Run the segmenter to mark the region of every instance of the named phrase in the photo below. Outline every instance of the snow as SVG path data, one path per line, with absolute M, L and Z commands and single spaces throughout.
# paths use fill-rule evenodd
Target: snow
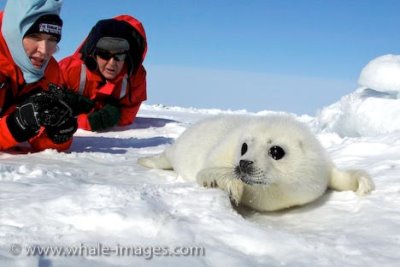
M 389 94 L 393 94 L 395 97 L 400 98 L 400 55 L 393 55 L 389 54 L 375 58 L 366 65 L 361 72 L 359 79 L 359 85 L 362 86 L 373 89 L 377 91 Z
M 364 84 L 338 102 L 326 107 L 314 117 L 302 116 L 297 117 L 309 125 L 338 166 L 342 168 L 364 168 L 371 174 L 377 189 L 363 198 L 351 192 L 328 192 L 320 199 L 308 205 L 272 213 L 261 213 L 242 208 L 233 208 L 226 193 L 216 189 L 206 189 L 177 177 L 172 171 L 150 170 L 139 166 L 136 161 L 140 157 L 160 152 L 193 123 L 203 118 L 224 113 L 237 114 L 251 114 L 246 111 L 206 110 L 144 105 L 134 125 L 102 133 L 78 131 L 69 153 L 60 153 L 50 150 L 38 153 L 25 153 L 23 149 L 0 153 L 0 266 L 37 266 L 41 267 L 88 266 L 250 266 L 397 266 L 400 259 L 398 251 L 400 244 L 400 143 L 399 100 L 381 89 L 398 92 L 400 87 L 389 87 L 378 82 L 376 87 Z M 25 249 L 30 246 L 79 248 L 84 256 L 27 256 Z M 150 249 L 164 248 L 193 247 L 204 248 L 205 253 L 197 256 L 169 256 L 151 255 Z M 119 256 L 92 250 L 101 246 L 109 248 L 130 247 L 142 249 L 138 256 Z M 387 76 L 394 80 L 384 82 L 395 85 L 400 76 Z M 380 81 L 377 77 L 363 77 L 363 81 Z M 17 254 L 20 245 L 23 251 L 16 257 L 10 250 Z M 271 111 L 259 111 L 259 116 Z M 398 57 L 392 56 L 393 61 L 397 62 Z M 382 67 L 390 63 L 383 62 Z
M 373 60 L 366 65 L 361 72 L 359 79 L 359 88 L 352 93 L 343 97 L 337 102 L 329 106 L 324 108 L 317 114 L 316 125 L 321 131 L 335 132 L 341 136 L 351 136 L 355 137 L 362 136 L 377 136 L 394 132 L 400 130 L 400 55 L 384 55 Z

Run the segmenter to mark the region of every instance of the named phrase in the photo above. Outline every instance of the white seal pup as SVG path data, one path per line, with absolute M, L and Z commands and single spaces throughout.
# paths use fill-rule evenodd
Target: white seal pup
M 235 203 L 247 206 L 257 211 L 272 211 L 305 204 L 315 200 L 325 193 L 328 187 L 337 190 L 351 190 L 361 195 L 370 192 L 374 187 L 372 180 L 366 172 L 361 170 L 354 170 L 342 171 L 337 169 L 322 146 L 305 124 L 299 122 L 289 115 L 268 115 L 266 116 L 219 116 L 203 120 L 186 130 L 178 139 L 161 154 L 155 156 L 140 158 L 138 162 L 142 165 L 151 168 L 172 169 L 186 180 L 196 180 L 201 185 L 208 187 L 218 187 L 228 192 Z

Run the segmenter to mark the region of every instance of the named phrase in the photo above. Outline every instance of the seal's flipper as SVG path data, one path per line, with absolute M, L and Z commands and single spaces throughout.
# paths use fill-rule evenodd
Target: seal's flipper
M 239 204 L 242 197 L 243 192 L 244 188 L 243 184 L 240 180 L 235 178 L 232 173 L 232 168 L 218 167 L 209 168 L 203 169 L 197 174 L 196 179 L 199 185 L 206 187 L 216 188 L 217 187 L 229 193 L 229 196 L 236 206 Z
M 374 184 L 370 175 L 366 172 L 362 170 L 351 170 L 341 171 L 334 167 L 331 172 L 331 178 L 329 183 L 329 187 L 335 190 L 342 191 L 350 190 L 355 192 L 360 195 L 364 195 L 370 192 L 374 189 Z
M 153 156 L 140 158 L 138 159 L 138 163 L 143 166 L 145 167 L 152 168 L 168 170 L 172 170 L 173 168 L 170 162 L 166 156 L 165 153 L 161 153 L 161 154 Z

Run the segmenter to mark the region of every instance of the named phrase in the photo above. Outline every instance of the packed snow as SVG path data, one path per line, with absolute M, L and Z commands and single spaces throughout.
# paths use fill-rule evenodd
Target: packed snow
M 400 98 L 400 55 L 391 55 L 387 55 L 381 56 L 371 61 L 365 66 L 361 72 L 358 82 L 360 86 L 368 88 L 381 92 L 390 96 L 391 94 L 395 98 Z
M 38 153 L 26 153 L 26 146 L 0 153 L 0 266 L 58 267 L 71 266 L 249 266 L 397 266 L 400 259 L 400 133 L 400 99 L 391 92 L 400 90 L 399 75 L 388 75 L 379 71 L 379 67 L 398 66 L 399 57 L 390 55 L 391 61 L 371 61 L 372 67 L 367 65 L 360 78 L 360 87 L 334 104 L 321 110 L 315 117 L 296 116 L 309 125 L 339 168 L 363 168 L 372 175 L 377 189 L 369 195 L 361 197 L 351 192 L 328 192 L 320 199 L 308 205 L 278 212 L 262 213 L 232 206 L 226 193 L 217 189 L 205 189 L 192 182 L 187 182 L 170 171 L 150 170 L 137 164 L 137 158 L 160 152 L 192 124 L 203 118 L 220 114 L 232 114 L 264 115 L 271 111 L 261 111 L 256 114 L 244 111 L 206 110 L 144 105 L 136 121 L 132 126 L 101 133 L 78 131 L 71 149 L 66 154 L 49 150 Z M 71 255 L 28 256 L 28 249 L 74 249 L 76 253 Z M 118 254 L 123 248 L 135 248 L 135 255 Z M 189 253 L 189 248 L 196 248 L 195 253 Z
M 361 72 L 359 79 L 359 86 L 355 92 L 345 96 L 339 101 L 327 107 L 323 108 L 316 118 L 316 123 L 322 131 L 330 131 L 335 132 L 342 137 L 347 136 L 357 137 L 364 136 L 378 136 L 382 134 L 388 134 L 400 130 L 400 55 L 384 55 L 373 60 L 366 65 Z

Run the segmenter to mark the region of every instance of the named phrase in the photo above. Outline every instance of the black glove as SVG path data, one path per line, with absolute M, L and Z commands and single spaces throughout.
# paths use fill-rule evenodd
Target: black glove
M 7 118 L 7 125 L 10 132 L 16 141 L 23 142 L 29 139 L 38 133 L 40 126 L 37 116 L 37 112 L 33 103 L 24 103 L 18 106 L 17 106 L 15 111 L 10 114 Z
M 41 126 L 55 126 L 60 124 L 64 120 L 72 115 L 72 110 L 63 102 L 46 92 L 42 92 L 31 96 L 20 104 L 16 106 L 16 110 L 9 115 L 7 119 L 7 123 L 9 130 L 17 142 L 21 142 L 25 141 L 37 134 Z
M 72 138 L 73 135 L 76 131 L 78 126 L 76 118 L 72 117 L 70 117 L 58 125 L 54 126 L 50 126 L 46 127 L 46 131 L 47 135 L 54 143 L 59 144 L 63 143 L 67 141 Z
M 70 90 L 65 88 L 60 87 L 54 84 L 50 84 L 48 88 L 49 92 L 55 96 L 60 100 L 66 103 L 72 110 L 73 117 L 81 114 L 88 113 L 94 108 L 95 104 L 93 101 Z
M 88 118 L 92 131 L 99 131 L 104 130 L 113 126 L 117 124 L 119 120 L 120 116 L 120 111 L 118 107 L 114 105 L 110 104 L 106 104 L 103 108 L 96 111 L 92 113 L 88 116 Z

